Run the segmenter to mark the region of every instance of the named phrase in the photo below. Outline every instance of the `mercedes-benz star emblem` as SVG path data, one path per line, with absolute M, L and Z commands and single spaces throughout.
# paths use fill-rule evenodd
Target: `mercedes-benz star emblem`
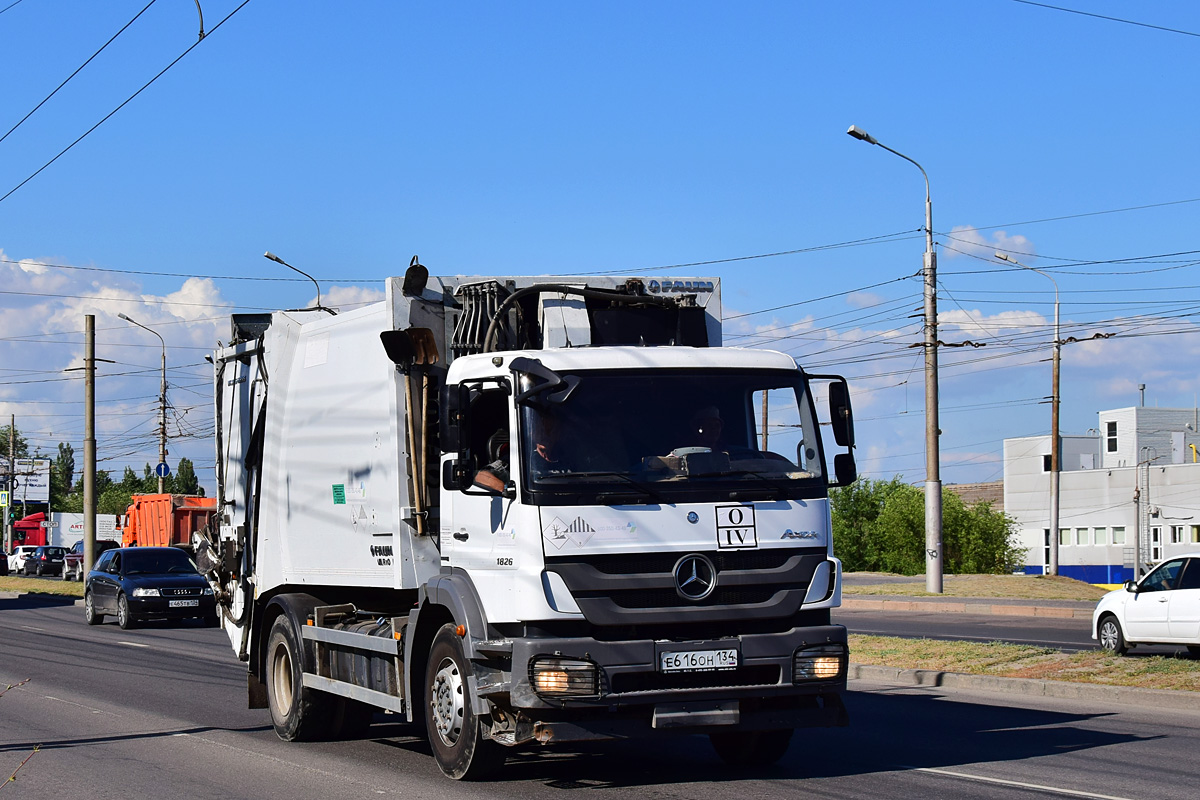
M 690 554 L 680 559 L 675 566 L 673 572 L 677 593 L 685 599 L 695 601 L 702 600 L 710 595 L 716 586 L 716 570 L 713 564 L 706 556 L 699 554 Z

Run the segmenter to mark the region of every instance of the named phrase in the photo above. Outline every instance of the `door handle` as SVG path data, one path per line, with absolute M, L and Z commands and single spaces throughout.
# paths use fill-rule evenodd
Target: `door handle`
M 456 532 L 452 534 L 453 538 L 459 541 L 467 541 L 469 538 L 469 534 L 465 532 Z

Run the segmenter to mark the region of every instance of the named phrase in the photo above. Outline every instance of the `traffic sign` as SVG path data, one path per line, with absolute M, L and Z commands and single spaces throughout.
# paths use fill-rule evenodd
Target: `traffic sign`
M 53 528 L 57 527 L 59 523 L 56 521 L 48 520 L 44 520 L 39 523 L 42 528 Z
M 170 466 L 165 462 L 160 462 L 155 469 L 155 474 L 161 478 L 167 478 L 170 474 Z
M 7 507 L 9 504 L 9 491 L 0 491 L 0 507 Z

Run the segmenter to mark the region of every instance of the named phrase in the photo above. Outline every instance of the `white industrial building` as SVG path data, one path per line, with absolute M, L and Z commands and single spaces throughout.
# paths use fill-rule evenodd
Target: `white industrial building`
M 1179 553 L 1196 550 L 1200 539 L 1200 414 L 1197 410 L 1132 407 L 1099 412 L 1099 427 L 1085 436 L 1061 436 L 1060 458 L 1059 574 L 1091 583 L 1116 584 L 1135 577 L 1134 565 L 1139 557 L 1143 567 Z M 1048 435 L 1004 440 L 1004 511 L 1017 521 L 1021 542 L 1027 549 L 1025 573 L 1042 574 L 1049 563 L 1050 455 L 1052 438 Z

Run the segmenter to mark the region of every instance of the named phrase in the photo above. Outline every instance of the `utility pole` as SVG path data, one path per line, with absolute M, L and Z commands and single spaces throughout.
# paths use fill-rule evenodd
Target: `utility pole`
M 926 191 L 925 206 L 925 231 L 926 247 L 923 259 L 924 307 L 925 420 L 926 424 L 925 454 L 926 458 L 925 505 L 926 592 L 942 594 L 944 558 L 942 535 L 943 531 L 942 486 L 940 479 L 939 408 L 936 273 L 936 254 L 933 247 L 931 200 L 929 180 L 924 168 L 913 159 L 881 143 L 871 135 L 852 125 L 847 132 L 852 138 L 878 146 L 916 166 L 924 177 Z
M 11 552 L 13 544 L 12 540 L 13 532 L 11 518 L 11 511 L 14 506 L 13 478 L 15 474 L 15 414 L 10 416 L 10 426 L 8 444 L 8 453 L 9 457 L 7 486 L 9 499 L 9 504 L 4 510 L 4 537 L 6 550 Z
M 96 507 L 95 488 L 96 466 L 95 411 L 95 316 L 85 314 L 85 357 L 84 361 L 85 379 L 85 427 L 83 476 L 84 514 L 84 562 L 82 570 L 84 577 L 94 564 L 96 533 Z

